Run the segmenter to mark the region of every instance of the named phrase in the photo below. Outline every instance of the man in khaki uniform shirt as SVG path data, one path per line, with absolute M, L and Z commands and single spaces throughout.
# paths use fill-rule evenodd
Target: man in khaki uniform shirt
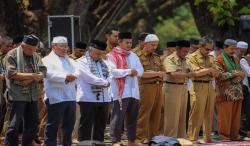
M 106 50 L 103 57 L 106 58 L 106 56 L 112 49 L 118 45 L 118 38 L 119 30 L 116 28 L 109 28 L 106 32 L 105 36 L 107 40 L 106 42 L 107 46 Z
M 214 61 L 214 57 L 209 55 L 210 52 L 213 51 L 213 41 L 208 38 L 204 37 L 199 40 L 200 48 L 188 57 L 188 63 L 191 68 L 191 70 L 195 72 L 195 76 L 192 80 L 190 91 L 190 97 L 191 107 L 189 120 L 188 135 L 190 140 L 194 141 L 198 140 L 199 133 L 203 123 L 204 125 L 205 141 L 207 142 L 211 141 L 211 135 L 210 137 L 211 132 L 212 120 L 213 115 L 215 98 L 216 94 L 215 95 L 215 90 L 212 84 L 212 80 L 219 75 L 219 71 L 218 71 Z
M 139 34 L 138 39 L 138 43 L 136 47 L 132 49 L 133 52 L 137 54 L 141 51 L 143 50 L 145 43 L 144 41 L 146 37 L 149 33 L 143 32 Z
M 163 49 L 163 55 L 161 56 L 161 60 L 164 61 L 164 59 L 170 55 L 174 52 L 176 51 L 176 42 L 170 41 L 172 42 L 168 42 L 166 43 L 166 47 L 167 48 Z
M 186 138 L 186 118 L 187 96 L 187 79 L 193 76 L 193 73 L 189 72 L 189 70 L 188 65 L 187 65 L 185 56 L 188 54 L 190 45 L 189 41 L 183 40 L 178 40 L 177 43 L 176 52 L 173 53 L 165 59 L 163 64 L 166 72 L 167 72 L 167 75 L 165 81 L 164 80 L 165 86 L 164 93 L 165 97 L 164 108 L 164 135 L 179 138 Z
M 75 60 L 81 57 L 85 54 L 87 45 L 85 43 L 81 42 L 77 42 L 75 46 L 75 48 L 72 54 L 69 55 L 69 57 Z
M 153 138 L 152 137 L 160 134 L 159 129 L 160 126 L 161 110 L 163 102 L 162 87 L 162 78 L 164 74 L 162 71 L 163 67 L 159 56 L 156 54 L 154 52 L 158 45 L 159 41 L 158 37 L 154 34 L 150 34 L 146 36 L 144 49 L 137 54 L 144 68 L 144 72 L 140 80 L 140 93 L 141 97 L 140 102 L 140 106 L 138 119 L 137 130 L 137 140 L 138 140 L 143 143 L 147 143 L 149 139 Z

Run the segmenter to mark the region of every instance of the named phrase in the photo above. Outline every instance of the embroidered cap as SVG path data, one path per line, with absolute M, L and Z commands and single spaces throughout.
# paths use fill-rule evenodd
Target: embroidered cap
M 57 36 L 53 38 L 52 43 L 53 44 L 68 44 L 68 41 L 66 37 L 62 36 Z
M 29 45 L 34 46 L 38 46 L 39 42 L 39 38 L 37 36 L 33 35 L 25 35 L 22 42 Z

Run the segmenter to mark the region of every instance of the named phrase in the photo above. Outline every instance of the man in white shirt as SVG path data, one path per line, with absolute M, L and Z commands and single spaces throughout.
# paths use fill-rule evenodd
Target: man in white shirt
M 109 103 L 111 102 L 111 97 L 109 87 L 110 83 L 109 82 L 110 75 L 108 66 L 102 58 L 102 56 L 106 49 L 106 43 L 97 40 L 93 40 L 90 44 L 89 49 L 86 53 L 86 55 L 82 57 L 77 60 L 78 64 L 76 73 L 78 77 L 77 88 L 77 100 L 80 107 L 80 111 L 81 115 L 80 119 L 79 134 L 78 140 L 81 141 L 87 140 L 104 141 L 104 132 L 106 125 L 107 120 Z
M 68 46 L 67 38 L 62 36 L 58 36 L 53 38 L 52 45 L 52 49 L 51 53 L 42 60 L 44 64 L 47 68 L 47 72 L 46 77 L 44 80 L 45 96 L 45 101 L 47 108 L 47 121 L 45 131 L 45 146 L 56 146 L 57 133 L 60 123 L 62 123 L 63 146 L 71 146 L 71 136 L 74 126 L 75 121 L 76 103 L 76 82 L 75 84 L 76 76 L 74 75 L 75 71 L 75 65 L 76 67 L 75 61 L 67 56 Z
M 142 76 L 143 72 L 144 71 L 139 59 L 136 54 L 131 51 L 132 43 L 132 33 L 119 33 L 119 43 L 118 47 L 113 48 L 113 49 L 108 55 L 109 63 L 111 68 L 111 72 L 113 79 L 111 85 L 113 97 L 114 102 L 113 103 L 112 122 L 111 120 L 112 138 L 113 146 L 120 146 L 119 142 L 121 139 L 122 129 L 125 117 L 126 115 L 127 132 L 128 142 L 128 146 L 133 146 L 136 138 L 136 131 L 137 119 L 139 103 L 139 96 L 138 77 Z
M 244 127 L 243 131 L 246 131 L 247 137 L 250 137 L 250 114 L 249 110 L 250 102 L 250 88 L 249 84 L 250 70 L 250 57 L 247 53 L 248 45 L 246 42 L 240 41 L 237 44 L 237 48 L 238 48 L 240 52 L 240 56 L 242 56 L 241 60 L 240 58 L 240 63 L 241 67 L 245 74 L 243 81 L 243 94 L 244 98 L 243 103 L 243 107 L 242 109 L 246 117 L 246 125 Z

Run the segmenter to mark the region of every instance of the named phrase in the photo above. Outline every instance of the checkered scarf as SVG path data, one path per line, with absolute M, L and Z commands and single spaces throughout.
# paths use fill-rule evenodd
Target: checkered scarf
M 103 60 L 99 60 L 97 61 L 92 58 L 89 54 L 89 51 L 88 53 L 87 51 L 85 56 L 87 60 L 91 73 L 92 73 L 96 76 L 98 77 L 102 77 L 101 76 L 97 68 L 97 62 L 99 62 L 101 66 L 102 70 L 102 74 L 105 79 L 107 79 L 109 75 L 108 67 Z M 102 92 L 102 88 L 98 86 L 94 85 L 92 85 L 91 88 L 93 93 L 97 93 L 97 94 L 101 92 Z
M 110 56 L 111 58 L 115 63 L 118 69 L 128 69 L 128 65 L 127 58 L 129 55 L 130 53 L 131 52 L 126 50 L 116 47 L 115 48 L 114 47 L 110 53 Z M 116 78 L 115 81 L 116 85 L 118 89 L 118 95 L 121 97 L 123 93 L 125 85 L 126 77 L 122 77 L 124 78 Z

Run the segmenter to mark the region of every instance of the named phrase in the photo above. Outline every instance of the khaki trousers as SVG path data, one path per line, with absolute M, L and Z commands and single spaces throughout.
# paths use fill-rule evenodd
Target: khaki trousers
M 39 118 L 40 124 L 39 122 L 39 127 L 38 136 L 42 138 L 44 137 L 44 131 L 46 123 L 47 111 L 46 106 L 43 100 L 43 98 L 39 98 L 38 101 Z
M 80 111 L 80 107 L 77 103 L 76 108 L 76 119 L 73 132 L 72 133 L 72 139 L 76 139 L 77 141 L 78 137 L 78 133 L 80 121 L 80 115 L 81 117 Z
M 165 96 L 164 107 L 164 135 L 173 137 L 182 138 L 186 138 L 186 119 L 187 99 L 188 95 L 187 97 L 188 92 L 187 89 L 187 85 L 180 85 L 170 84 L 166 84 L 166 87 L 164 92 Z
M 218 129 L 221 139 L 224 139 L 229 140 L 227 139 L 233 140 L 237 140 L 239 134 L 240 124 L 241 108 L 242 104 L 242 100 L 237 100 L 239 101 L 223 101 L 218 103 Z
M 190 93 L 190 99 L 191 107 L 189 120 L 188 135 L 190 140 L 198 140 L 200 130 L 201 130 L 202 125 L 204 126 L 205 140 L 211 140 L 212 124 L 214 109 L 215 97 L 216 95 L 215 90 L 211 83 L 198 83 L 194 82 L 191 84 Z
M 162 84 L 144 84 L 144 85 L 140 87 L 140 91 L 141 95 L 139 113 L 137 127 L 137 140 L 141 141 L 144 140 L 148 140 L 155 136 L 159 135 L 160 133 L 159 126 L 160 128 L 161 111 L 163 103 Z

